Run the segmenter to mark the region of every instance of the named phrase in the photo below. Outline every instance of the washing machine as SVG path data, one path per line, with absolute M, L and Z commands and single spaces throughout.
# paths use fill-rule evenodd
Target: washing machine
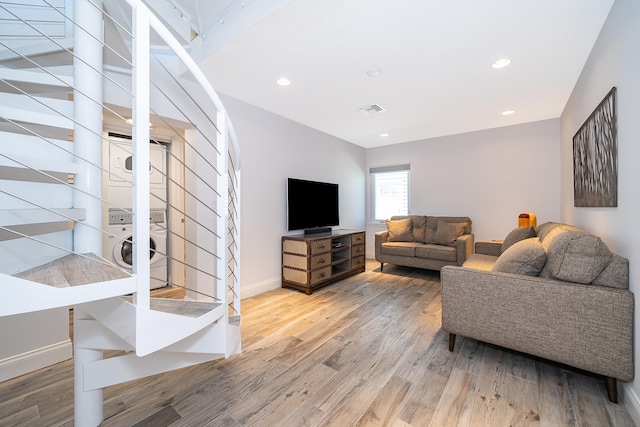
M 164 209 L 151 209 L 150 214 L 150 288 L 155 289 L 166 286 L 168 278 L 167 261 L 167 237 L 166 214 Z M 127 270 L 132 272 L 133 260 L 133 215 L 125 211 L 111 208 L 109 212 L 109 252 L 114 263 Z

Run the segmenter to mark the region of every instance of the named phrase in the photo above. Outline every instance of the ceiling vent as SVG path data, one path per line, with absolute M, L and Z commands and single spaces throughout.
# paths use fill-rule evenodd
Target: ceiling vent
M 373 104 L 371 105 L 370 105 L 358 107 L 358 110 L 364 115 L 370 115 L 380 113 L 385 111 L 385 109 L 379 105 L 377 104 Z

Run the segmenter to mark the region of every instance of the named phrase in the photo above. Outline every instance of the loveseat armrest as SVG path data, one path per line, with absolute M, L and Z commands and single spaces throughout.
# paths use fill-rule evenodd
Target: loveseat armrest
M 485 240 L 475 242 L 475 253 L 486 255 L 496 256 L 500 256 L 503 240 L 493 240 L 489 241 Z
M 474 244 L 474 234 L 465 234 L 457 238 L 455 246 L 456 246 L 456 264 L 460 267 L 473 252 Z
M 375 233 L 374 235 L 375 239 L 374 247 L 375 259 L 379 261 L 380 261 L 379 256 L 377 255 L 381 254 L 381 252 L 382 244 L 387 242 L 388 240 L 388 230 L 383 230 L 385 231 L 380 231 Z
M 444 266 L 441 271 L 442 301 L 442 324 L 444 331 L 534 355 L 623 381 L 630 381 L 634 376 L 633 353 L 632 349 L 634 301 L 633 293 L 627 290 L 595 285 L 585 285 L 549 279 L 486 271 L 454 266 Z

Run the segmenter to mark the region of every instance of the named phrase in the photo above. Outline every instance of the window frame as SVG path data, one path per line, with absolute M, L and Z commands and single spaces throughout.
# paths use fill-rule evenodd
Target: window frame
M 406 173 L 406 188 L 404 189 L 407 193 L 402 196 L 406 197 L 406 212 L 400 212 L 392 214 L 394 215 L 410 215 L 410 183 L 411 179 L 410 168 L 410 164 L 400 164 L 398 165 L 394 165 L 375 167 L 369 168 L 370 198 L 370 207 L 369 211 L 370 223 L 380 224 L 385 222 L 387 218 L 381 219 L 376 217 L 376 207 L 378 186 L 376 183 L 376 176 L 384 174 L 403 172 Z

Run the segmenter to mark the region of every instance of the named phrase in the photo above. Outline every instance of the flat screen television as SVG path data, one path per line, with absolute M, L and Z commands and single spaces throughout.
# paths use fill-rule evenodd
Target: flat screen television
M 298 179 L 292 178 L 288 178 L 287 197 L 287 222 L 289 231 L 298 230 L 305 230 L 305 233 L 324 232 L 331 230 L 331 226 L 335 226 L 339 225 L 339 205 L 338 184 Z

